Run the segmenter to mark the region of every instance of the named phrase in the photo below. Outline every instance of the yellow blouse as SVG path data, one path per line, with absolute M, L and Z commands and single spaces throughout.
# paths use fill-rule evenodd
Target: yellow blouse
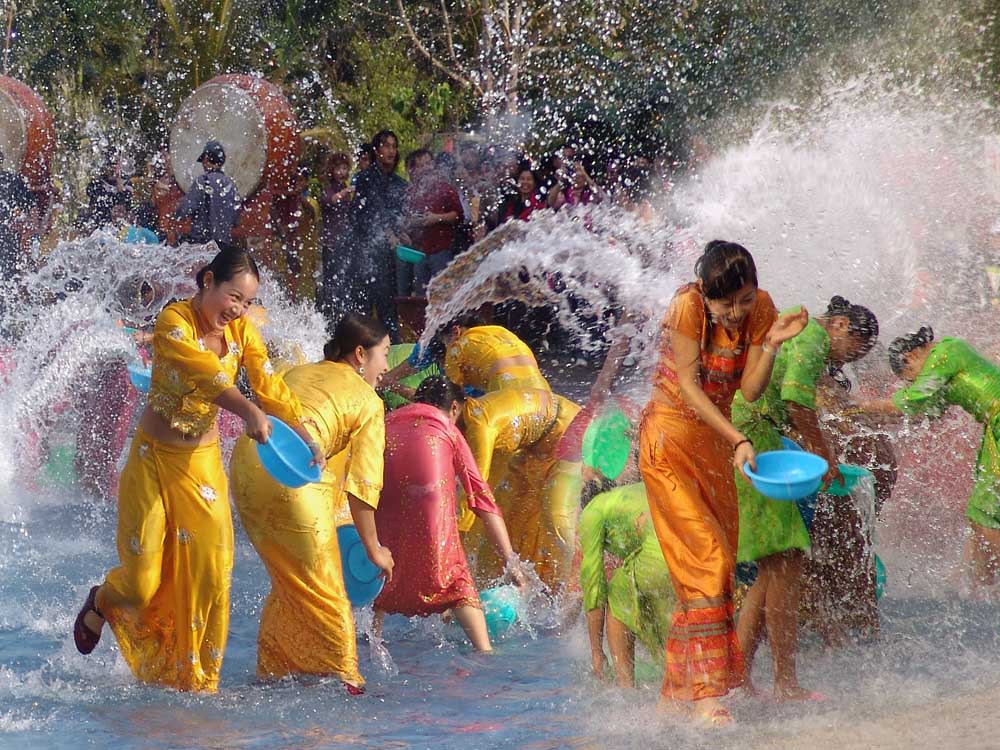
M 540 371 L 531 349 L 512 332 L 500 326 L 478 326 L 469 329 L 448 347 L 444 365 L 446 377 L 460 386 L 467 386 L 485 392 L 491 392 L 509 388 L 536 388 L 550 390 L 550 386 Z M 497 364 L 502 360 L 515 357 L 530 360 L 530 364 L 510 366 L 498 368 Z
M 385 443 L 384 410 L 383 402 L 373 389 L 347 364 L 324 361 L 291 368 L 285 375 L 285 381 L 301 403 L 306 428 L 317 440 L 328 459 L 347 451 L 346 461 L 329 461 L 323 481 L 342 482 L 342 489 L 372 507 L 377 507 L 383 481 L 383 467 Z
M 209 431 L 215 425 L 219 408 L 214 402 L 222 392 L 234 386 L 239 367 L 244 367 L 259 402 L 264 411 L 290 424 L 298 424 L 303 419 L 300 404 L 280 376 L 275 374 L 262 339 L 255 325 L 245 316 L 232 321 L 224 330 L 227 352 L 222 358 L 207 348 L 197 334 L 196 317 L 190 300 L 170 304 L 158 315 L 153 334 L 153 362 L 148 402 L 153 411 L 168 421 L 173 429 L 190 436 L 199 436 Z

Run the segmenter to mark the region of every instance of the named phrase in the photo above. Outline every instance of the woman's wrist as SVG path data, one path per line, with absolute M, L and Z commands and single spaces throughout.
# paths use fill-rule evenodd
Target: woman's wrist
M 740 446 L 744 444 L 749 444 L 753 448 L 752 442 L 749 438 L 743 437 L 739 440 L 733 444 L 733 451 L 737 450 Z
M 781 347 L 781 343 L 774 343 L 770 338 L 765 338 L 762 347 L 763 351 L 774 356 L 776 356 Z

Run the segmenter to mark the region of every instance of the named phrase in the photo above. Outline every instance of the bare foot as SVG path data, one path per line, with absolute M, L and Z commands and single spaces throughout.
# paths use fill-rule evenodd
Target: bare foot
M 715 728 L 728 726 L 734 723 L 734 719 L 728 710 L 718 698 L 706 698 L 695 701 L 692 715 L 698 725 L 710 728 Z
M 762 693 L 750 679 L 749 677 L 746 677 L 741 687 L 747 695 L 754 698 L 758 698 L 762 697 Z

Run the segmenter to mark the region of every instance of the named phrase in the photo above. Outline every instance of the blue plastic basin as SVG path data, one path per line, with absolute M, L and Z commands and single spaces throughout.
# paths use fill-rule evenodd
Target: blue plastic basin
M 127 366 L 129 377 L 132 384 L 137 390 L 143 393 L 148 393 L 151 383 L 151 369 L 144 366 L 138 363 L 129 363 Z
M 257 450 L 262 465 L 275 480 L 288 487 L 297 488 L 312 482 L 318 482 L 321 477 L 321 469 L 315 465 L 310 465 L 313 459 L 312 451 L 302 438 L 281 420 L 271 416 L 272 433 L 267 443 L 258 443 Z
M 517 620 L 517 607 L 519 600 L 519 596 L 514 586 L 510 584 L 481 591 L 479 595 L 483 608 L 490 640 L 497 640 L 504 636 Z
M 793 501 L 806 497 L 818 490 L 822 482 L 822 478 L 828 469 L 828 463 L 819 456 L 803 451 L 782 450 L 762 453 L 756 457 L 757 471 L 752 471 L 748 464 L 743 468 L 756 489 L 762 494 L 774 500 Z
M 396 255 L 399 260 L 413 264 L 417 264 L 423 261 L 426 257 L 425 253 L 403 245 L 397 245 L 395 249 Z
M 381 593 L 386 580 L 380 576 L 382 570 L 370 561 L 354 525 L 348 524 L 337 528 L 338 545 L 340 550 L 342 571 L 347 596 L 353 607 L 362 607 L 372 602 Z

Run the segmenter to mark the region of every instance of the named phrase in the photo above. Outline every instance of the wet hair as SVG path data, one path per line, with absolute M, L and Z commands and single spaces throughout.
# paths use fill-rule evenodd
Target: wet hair
M 431 153 L 427 149 L 421 148 L 410 152 L 405 159 L 405 166 L 408 173 L 412 172 L 413 168 L 419 160 L 425 156 L 431 156 Z
M 328 361 L 337 361 L 360 346 L 365 349 L 369 349 L 379 344 L 388 334 L 384 325 L 379 321 L 370 317 L 355 313 L 348 313 L 338 322 L 333 337 L 324 345 L 324 359 Z
M 863 306 L 850 303 L 847 299 L 840 296 L 833 296 L 829 302 L 826 313 L 827 317 L 845 317 L 848 321 L 848 333 L 863 343 L 859 357 L 868 353 L 876 342 L 879 332 L 879 326 L 875 314 L 869 309 Z
M 876 343 L 879 331 L 878 321 L 874 313 L 864 306 L 852 304 L 846 299 L 840 296 L 835 296 L 830 299 L 826 312 L 827 317 L 842 317 L 848 319 L 848 333 L 860 343 L 857 360 L 869 353 Z M 828 373 L 836 383 L 849 392 L 851 388 L 851 382 L 840 365 L 830 362 L 828 366 Z
M 748 283 L 756 287 L 758 283 L 757 269 L 752 256 L 746 248 L 739 244 L 720 240 L 713 240 L 706 245 L 702 255 L 695 264 L 695 272 L 702 284 L 702 289 L 706 298 L 711 300 L 720 299 L 733 295 Z
M 481 315 L 475 311 L 471 313 L 465 313 L 456 317 L 451 320 L 443 327 L 442 331 L 450 331 L 453 327 L 470 328 L 484 325 L 485 321 Z
M 448 409 L 454 401 L 462 404 L 465 400 L 465 393 L 461 387 L 444 377 L 440 376 L 430 376 L 422 381 L 415 393 L 414 402 L 426 404 L 442 409 Z
M 399 161 L 399 150 L 398 148 L 399 140 L 396 134 L 390 130 L 383 130 L 376 133 L 372 140 L 372 147 L 373 151 L 372 158 L 373 164 L 375 161 L 375 155 L 379 148 L 391 137 L 396 141 L 397 145 L 396 159 L 393 166 L 394 171 L 398 167 Z
M 906 356 L 911 352 L 934 341 L 934 332 L 930 326 L 922 326 L 917 332 L 896 338 L 890 345 L 888 352 L 890 367 L 896 376 L 901 376 L 906 364 Z
M 258 266 L 248 252 L 233 245 L 223 243 L 219 245 L 220 250 L 209 264 L 201 268 L 196 275 L 196 282 L 199 289 L 204 289 L 205 284 L 204 279 L 207 272 L 212 272 L 215 283 L 229 282 L 235 277 L 243 273 L 251 273 L 259 282 L 260 276 Z

